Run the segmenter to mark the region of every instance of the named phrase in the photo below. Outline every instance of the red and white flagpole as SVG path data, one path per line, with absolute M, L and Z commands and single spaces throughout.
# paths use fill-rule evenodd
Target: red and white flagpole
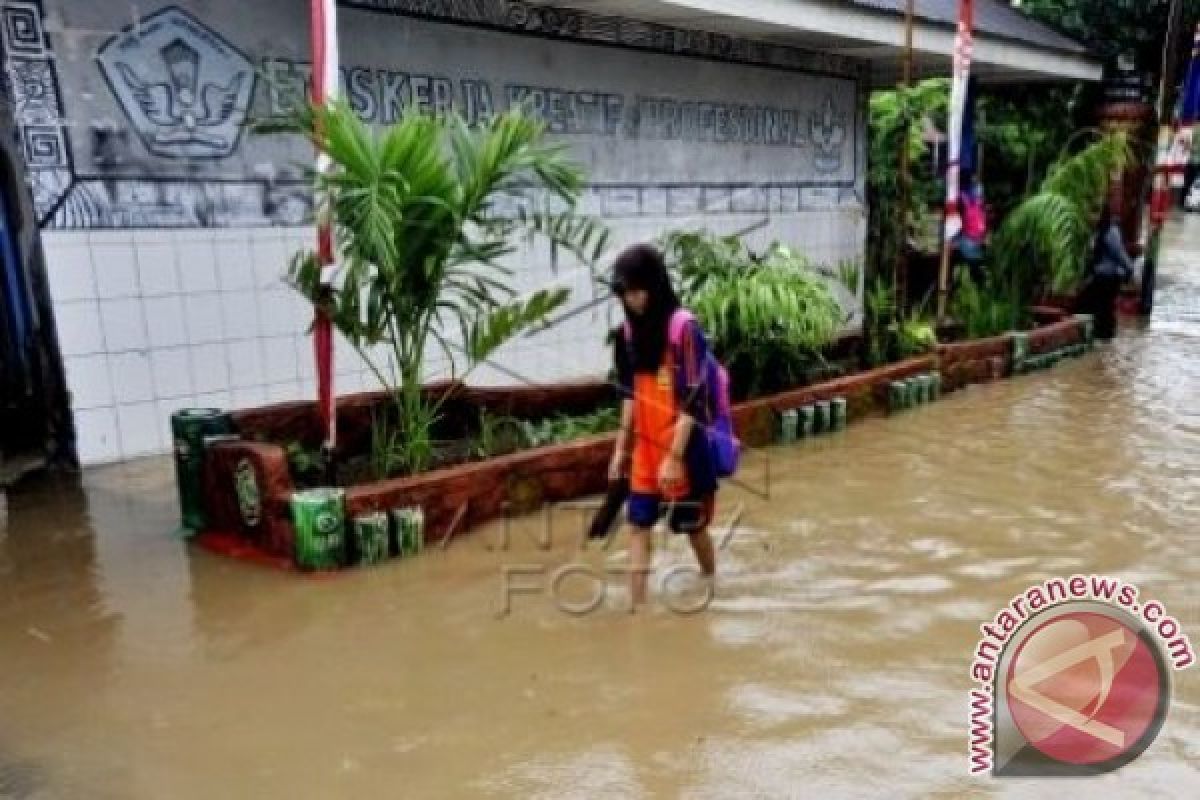
M 1153 310 L 1162 232 L 1169 211 L 1171 198 L 1169 174 L 1169 164 L 1173 128 L 1171 124 L 1173 106 L 1169 102 L 1169 95 L 1175 84 L 1175 56 L 1177 52 L 1179 27 L 1182 23 L 1182 1 L 1172 0 L 1169 11 L 1157 111 L 1159 130 L 1149 211 L 1149 232 L 1142 276 L 1140 311 L 1143 316 L 1149 316 Z
M 959 18 L 953 56 L 953 78 L 951 92 L 946 180 L 946 196 L 944 218 L 944 239 L 939 273 L 937 318 L 939 322 L 944 320 L 949 291 L 951 254 L 953 250 L 953 242 L 962 230 L 962 222 L 960 210 L 960 174 L 962 137 L 973 51 L 973 30 L 974 8 L 973 0 L 959 0 Z
M 331 291 L 332 271 L 335 260 L 334 241 L 330 209 L 317 207 L 317 254 L 320 265 L 322 286 L 316 310 L 314 325 L 314 353 L 316 362 L 318 410 L 324 427 L 324 449 L 330 456 L 336 446 L 337 428 L 333 362 L 334 358 L 332 323 L 324 303 Z M 311 98 L 314 105 L 324 105 L 336 98 L 339 84 L 339 63 L 336 0 L 311 0 L 312 89 Z M 318 172 L 327 172 L 332 165 L 325 152 L 318 152 L 316 165 Z

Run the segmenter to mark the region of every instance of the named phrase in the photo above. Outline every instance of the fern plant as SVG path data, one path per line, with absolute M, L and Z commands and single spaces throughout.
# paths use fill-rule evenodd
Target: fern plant
M 1031 301 L 1038 290 L 1048 288 L 1057 293 L 1068 293 L 1076 289 L 1085 275 L 1094 229 L 1104 206 L 1112 177 L 1126 167 L 1133 155 L 1127 134 L 1117 132 L 1104 135 L 1077 154 L 1060 159 L 1052 168 L 1037 192 L 1018 205 L 1005 220 L 994 237 L 992 249 L 997 266 L 1007 285 L 1013 327 L 1017 325 L 1016 312 Z
M 463 377 L 509 340 L 537 326 L 568 299 L 567 289 L 547 289 L 518 299 L 509 285 L 510 271 L 499 263 L 514 252 L 521 237 L 541 237 L 593 264 L 605 246 L 608 232 L 598 223 L 573 211 L 585 176 L 560 147 L 545 143 L 542 124 L 516 110 L 499 115 L 483 126 L 471 129 L 458 115 L 427 116 L 411 113 L 394 126 L 372 130 L 344 103 L 307 108 L 292 117 L 258 126 L 261 132 L 303 134 L 328 156 L 333 169 L 313 176 L 319 210 L 331 219 L 338 248 L 334 290 L 325 291 L 315 253 L 300 253 L 292 263 L 291 280 L 309 301 L 322 304 L 336 327 L 395 399 L 398 428 L 376 441 L 376 470 L 402 468 L 415 472 L 426 468 L 432 458 L 432 428 L 448 395 L 430 400 L 421 391 L 426 354 L 441 350 L 456 377 Z M 562 211 L 530 210 L 525 203 L 530 190 L 543 190 Z M 496 212 L 505 200 L 517 208 L 511 215 Z

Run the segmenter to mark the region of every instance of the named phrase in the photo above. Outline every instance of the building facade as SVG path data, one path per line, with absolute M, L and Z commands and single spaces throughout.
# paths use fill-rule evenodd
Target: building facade
M 283 282 L 292 254 L 312 246 L 311 196 L 302 171 L 314 158 L 303 140 L 255 135 L 251 121 L 288 111 L 303 103 L 310 71 L 307 0 L 186 0 L 162 5 L 113 0 L 4 0 L 2 34 L 12 117 L 38 220 L 81 462 L 92 464 L 166 452 L 170 412 L 185 406 L 239 407 L 314 397 L 309 306 Z M 682 228 L 748 232 L 751 242 L 785 241 L 832 271 L 840 261 L 862 259 L 865 242 L 865 114 L 870 64 L 850 58 L 624 18 L 497 0 L 362 0 L 341 4 L 342 93 L 364 120 L 385 125 L 410 109 L 459 112 L 471 121 L 525 103 L 590 171 L 582 210 L 603 217 L 612 227 L 615 247 Z M 481 369 L 475 381 L 546 381 L 603 375 L 610 359 L 604 340 L 615 310 L 602 304 L 549 331 L 511 344 L 499 358 L 501 369 Z M 512 261 L 518 289 L 567 284 L 577 306 L 590 305 L 598 292 L 586 269 L 525 249 Z M 373 388 L 372 378 L 352 350 L 340 347 L 336 359 L 339 394 Z M 858 293 L 840 290 L 849 314 L 858 314 Z

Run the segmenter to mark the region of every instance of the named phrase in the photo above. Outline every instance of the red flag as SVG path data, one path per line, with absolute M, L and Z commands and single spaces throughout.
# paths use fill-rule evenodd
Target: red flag
M 959 19 L 954 51 L 953 79 L 952 83 L 948 135 L 948 161 L 946 179 L 945 228 L 945 241 L 948 245 L 962 230 L 959 202 L 960 186 L 960 174 L 963 140 L 963 126 L 969 88 L 973 46 L 973 0 L 959 0 Z
M 319 296 L 314 325 L 314 353 L 316 362 L 318 407 L 325 431 L 325 448 L 331 453 L 336 445 L 336 399 L 334 394 L 333 345 L 332 322 L 323 305 L 330 293 L 331 268 L 335 261 L 332 227 L 328 209 L 317 208 L 317 256 L 322 269 L 322 288 Z M 312 100 L 314 104 L 323 105 L 336 97 L 338 86 L 338 56 L 336 0 L 311 0 L 311 35 L 313 60 Z M 320 173 L 328 170 L 331 164 L 325 153 L 318 153 L 317 168 Z

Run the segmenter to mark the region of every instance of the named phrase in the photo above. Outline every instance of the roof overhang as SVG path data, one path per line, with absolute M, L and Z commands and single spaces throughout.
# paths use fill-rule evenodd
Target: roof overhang
M 803 49 L 840 55 L 869 63 L 874 86 L 893 85 L 902 69 L 905 37 L 903 17 L 871 8 L 824 0 L 606 0 L 566 0 L 558 4 L 600 14 L 621 16 L 684 28 L 736 35 Z M 973 73 L 987 83 L 1016 83 L 1069 81 L 1096 81 L 1102 78 L 1102 65 L 1083 52 L 1063 50 L 977 31 L 975 38 Z M 918 78 L 950 74 L 955 33 L 951 26 L 918 19 L 914 27 L 914 56 Z

